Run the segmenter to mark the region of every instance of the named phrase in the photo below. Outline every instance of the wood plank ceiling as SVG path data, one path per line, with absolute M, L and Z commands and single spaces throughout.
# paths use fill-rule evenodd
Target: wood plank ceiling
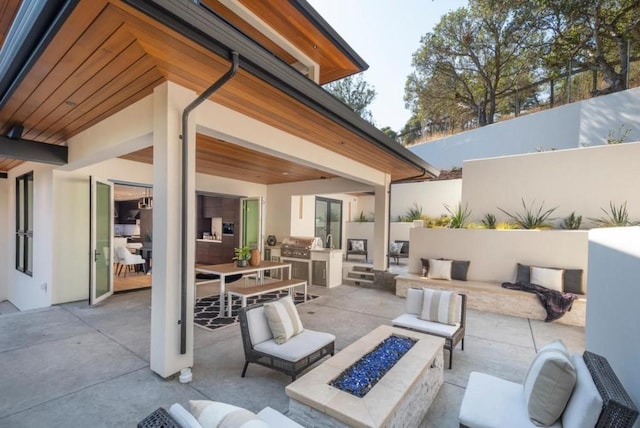
M 229 62 L 118 0 L 93 0 L 80 2 L 39 59 L 0 111 L 0 134 L 5 134 L 13 124 L 24 125 L 24 138 L 54 144 L 58 144 L 150 94 L 159 83 L 169 80 L 200 93 L 225 72 Z M 409 177 L 422 171 L 354 134 L 245 71 L 241 69 L 236 76 L 213 96 L 212 100 L 232 109 L 382 171 L 390 173 L 393 179 Z M 291 181 L 332 176 L 327 173 L 247 150 L 232 144 L 198 135 L 197 169 L 201 172 L 265 183 Z M 22 161 L 0 159 L 0 171 L 7 171 Z M 130 156 L 140 161 L 151 162 L 151 149 Z M 257 13 L 265 13 L 259 1 L 241 0 L 246 6 L 254 5 Z M 0 24 L 0 35 L 7 33 L 4 12 Z M 267 164 L 280 173 L 278 177 L 265 171 Z M 4 3 L 10 13 L 16 1 Z M 308 37 L 317 37 L 309 32 Z

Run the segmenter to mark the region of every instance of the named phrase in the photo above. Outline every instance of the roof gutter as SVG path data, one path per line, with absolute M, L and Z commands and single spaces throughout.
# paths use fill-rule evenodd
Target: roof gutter
M 22 2 L 5 40 L 0 50 L 0 109 L 5 104 L 31 69 L 51 40 L 79 2 L 79 0 L 30 0 Z
M 187 286 L 189 275 L 193 273 L 193 267 L 187 267 L 188 235 L 187 208 L 189 199 L 188 186 L 188 164 L 189 142 L 188 122 L 190 113 L 232 78 L 236 74 L 239 63 L 239 56 L 237 52 L 231 52 L 232 62 L 230 69 L 188 105 L 184 109 L 182 115 L 182 206 L 181 261 L 181 285 L 180 320 L 180 354 L 186 354 L 187 318 Z
M 250 73 L 303 104 L 333 121 L 356 135 L 373 143 L 388 153 L 410 164 L 423 173 L 420 175 L 425 178 L 438 176 L 440 171 L 392 139 L 358 115 L 332 95 L 265 49 L 205 6 L 190 1 L 160 0 L 122 0 L 161 23 L 221 56 L 227 57 L 229 51 L 239 52 L 240 58 L 239 67 Z

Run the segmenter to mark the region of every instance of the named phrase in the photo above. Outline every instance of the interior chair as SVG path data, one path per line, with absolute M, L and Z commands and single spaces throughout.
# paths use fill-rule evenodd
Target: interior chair
M 442 294 L 447 292 L 436 290 L 410 288 L 407 290 L 406 303 L 406 313 L 392 320 L 392 325 L 398 327 L 405 328 L 432 335 L 444 338 L 445 342 L 444 349 L 449 350 L 449 369 L 452 369 L 452 357 L 454 348 L 461 342 L 461 350 L 464 350 L 464 341 L 466 321 L 467 295 L 453 292 L 452 296 L 457 300 L 455 305 L 455 314 L 444 313 L 443 309 L 439 308 L 438 312 L 423 310 L 424 296 L 425 291 Z
M 131 266 L 141 265 L 142 272 L 146 273 L 145 266 L 145 259 L 139 255 L 135 255 L 131 253 L 124 247 L 115 247 L 116 255 L 119 264 L 119 268 L 117 274 L 120 275 L 124 266 L 124 277 L 126 277 L 128 268 Z

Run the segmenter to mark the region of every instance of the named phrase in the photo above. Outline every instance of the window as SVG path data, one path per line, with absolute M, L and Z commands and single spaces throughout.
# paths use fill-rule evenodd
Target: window
M 329 243 L 326 236 L 331 235 L 331 243 L 334 248 L 340 249 L 342 240 L 342 201 L 320 197 L 316 197 L 315 218 L 315 236 L 322 238 L 325 248 Z
M 32 277 L 33 265 L 33 172 L 31 172 L 16 178 L 16 269 Z

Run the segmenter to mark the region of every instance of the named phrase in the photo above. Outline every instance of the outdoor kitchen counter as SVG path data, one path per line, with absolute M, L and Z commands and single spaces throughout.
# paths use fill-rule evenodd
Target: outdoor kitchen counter
M 342 284 L 342 275 L 343 253 L 342 249 L 328 249 L 311 249 L 312 273 L 312 284 L 324 286 L 328 288 L 338 286 Z

